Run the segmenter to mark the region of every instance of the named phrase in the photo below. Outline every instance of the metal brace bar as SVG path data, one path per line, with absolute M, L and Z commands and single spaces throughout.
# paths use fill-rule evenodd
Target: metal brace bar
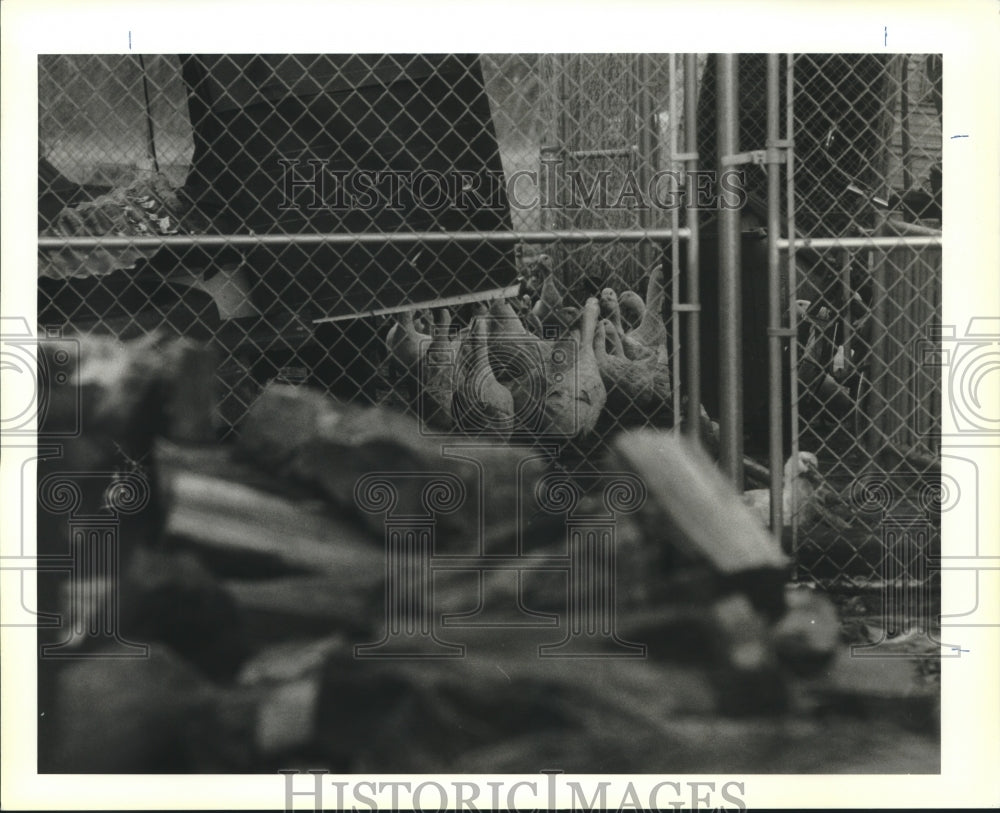
M 516 285 L 483 291 L 466 293 L 453 296 L 415 302 L 329 317 L 316 318 L 312 320 L 312 324 L 319 324 L 355 320 L 418 310 L 454 306 L 470 303 L 509 298 L 519 295 L 520 289 L 520 284 Z
M 787 162 L 788 150 L 794 145 L 792 140 L 785 139 L 776 141 L 764 149 L 754 150 L 721 157 L 722 166 L 734 166 L 747 164 L 764 165 L 779 165 Z
M 862 249 L 893 248 L 907 247 L 912 248 L 941 248 L 943 237 L 937 236 L 874 236 L 870 237 L 814 238 L 797 237 L 794 241 L 787 238 L 775 238 L 779 250 L 787 250 L 793 246 L 797 249 L 813 249 L 818 250 L 852 248 Z
M 629 147 L 619 148 L 596 149 L 584 150 L 563 150 L 562 153 L 564 157 L 579 159 L 609 157 L 617 157 L 630 156 L 638 152 L 638 148 L 635 144 Z
M 671 155 L 671 160 L 676 162 L 689 161 L 695 161 L 699 160 L 699 152 L 679 152 Z
M 766 154 L 765 150 L 752 150 L 752 151 L 737 153 L 721 157 L 721 162 L 722 166 L 735 166 L 749 164 L 756 164 L 761 165 L 765 163 Z
M 793 337 L 797 335 L 797 330 L 790 328 L 767 328 L 766 332 L 769 337 Z
M 675 312 L 701 312 L 701 304 L 680 303 L 673 306 L 672 309 Z

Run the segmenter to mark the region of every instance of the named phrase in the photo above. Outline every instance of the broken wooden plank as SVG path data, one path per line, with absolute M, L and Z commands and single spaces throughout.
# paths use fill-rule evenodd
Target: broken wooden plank
M 707 562 L 719 573 L 729 575 L 766 569 L 785 570 L 790 564 L 772 537 L 761 527 L 755 517 L 743 503 L 740 494 L 700 449 L 666 431 L 639 430 L 619 434 L 613 442 L 613 448 L 622 465 L 642 478 L 649 496 L 642 510 L 665 524 L 663 536 L 672 544 Z
M 165 532 L 213 547 L 277 556 L 283 561 L 316 572 L 337 573 L 345 571 L 381 574 L 384 568 L 383 552 L 350 523 L 324 514 L 307 511 L 292 501 L 248 486 L 190 472 L 175 472 L 170 480 L 172 503 Z

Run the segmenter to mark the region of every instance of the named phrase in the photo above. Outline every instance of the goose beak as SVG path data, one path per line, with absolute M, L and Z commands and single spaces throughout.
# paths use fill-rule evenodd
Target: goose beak
M 817 468 L 812 465 L 807 465 L 803 473 L 804 476 L 807 480 L 815 485 L 820 485 L 822 482 L 822 478 Z

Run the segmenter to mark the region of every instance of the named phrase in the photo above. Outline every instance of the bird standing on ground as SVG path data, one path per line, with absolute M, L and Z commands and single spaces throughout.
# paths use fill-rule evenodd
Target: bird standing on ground
M 846 505 L 825 482 L 820 471 L 817 456 L 812 452 L 800 451 L 796 457 L 790 457 L 786 462 L 783 473 L 782 512 L 783 527 L 791 527 L 793 515 L 801 526 L 809 526 L 822 521 L 840 532 L 849 528 L 849 524 L 832 511 L 831 506 Z M 754 489 L 744 492 L 743 499 L 765 526 L 770 524 L 770 489 Z

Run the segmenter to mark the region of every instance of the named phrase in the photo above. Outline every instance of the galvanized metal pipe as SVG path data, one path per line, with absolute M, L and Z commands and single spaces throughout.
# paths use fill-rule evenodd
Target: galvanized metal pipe
M 901 60 L 900 103 L 901 152 L 903 179 L 903 187 L 905 191 L 909 191 L 913 185 L 911 167 L 912 161 L 911 150 L 910 127 L 909 94 L 909 55 L 904 55 Z
M 693 191 L 689 186 L 686 211 L 688 236 L 687 249 L 687 279 L 686 302 L 691 308 L 687 315 L 686 350 L 687 369 L 686 376 L 688 403 L 687 426 L 691 437 L 698 439 L 700 430 L 701 376 L 700 364 L 699 261 L 699 215 Z M 697 142 L 697 54 L 689 53 L 684 55 L 684 92 L 685 150 L 690 157 L 684 163 L 690 178 L 698 170 Z
M 722 207 L 719 212 L 719 321 L 720 461 L 722 469 L 739 489 L 743 484 L 743 402 L 742 357 L 741 261 L 741 215 L 740 210 Z M 717 54 L 716 58 L 718 86 L 717 99 L 717 128 L 718 166 L 723 166 L 727 157 L 737 154 L 739 147 L 738 84 L 738 54 Z
M 794 247 L 819 250 L 824 249 L 880 249 L 906 247 L 917 248 L 942 247 L 942 237 L 938 235 L 901 235 L 896 236 L 847 237 L 841 238 L 817 238 L 797 237 L 793 240 L 788 238 L 779 238 L 777 242 L 778 248 L 782 250 L 790 250 Z
M 629 147 L 594 149 L 568 150 L 560 150 L 560 156 L 578 159 L 601 158 L 608 158 L 630 156 L 635 154 L 640 149 L 634 145 Z
M 787 240 L 776 240 L 779 249 L 785 243 L 788 251 L 788 316 L 790 333 L 789 356 L 790 378 L 790 455 L 797 459 L 799 451 L 799 431 L 798 346 L 797 275 L 796 260 L 795 201 L 794 178 L 795 154 L 793 148 L 788 151 L 786 165 Z M 794 54 L 790 53 L 786 55 L 786 138 L 794 143 Z M 798 548 L 798 514 L 793 511 L 791 519 L 791 536 L 792 556 L 795 560 Z M 792 506 L 797 505 L 796 480 L 792 480 Z M 797 560 L 793 578 L 797 579 L 799 575 Z
M 484 242 L 503 244 L 531 243 L 538 244 L 553 242 L 582 243 L 590 242 L 607 243 L 618 241 L 638 243 L 644 241 L 662 242 L 673 239 L 687 239 L 691 234 L 685 227 L 677 230 L 663 228 L 644 230 L 591 229 L 587 230 L 551 230 L 518 232 L 508 231 L 460 231 L 381 233 L 266 234 L 245 234 L 225 235 L 209 234 L 130 237 L 132 236 L 42 236 L 38 238 L 38 248 L 47 252 L 67 248 L 128 248 L 149 249 L 192 246 L 215 247 L 235 246 L 242 247 L 303 245 L 352 245 L 477 243 Z
M 564 156 L 568 148 L 568 107 L 569 101 L 568 82 L 569 58 L 567 54 L 559 54 L 556 58 L 557 81 L 556 142 L 560 156 Z M 559 160 L 554 164 L 555 174 L 555 187 L 554 192 L 557 206 L 553 213 L 551 224 L 555 229 L 563 229 L 567 224 L 567 213 L 563 205 L 557 205 L 561 201 L 565 201 L 566 179 L 566 168 L 564 160 Z M 554 246 L 555 252 L 554 260 L 562 283 L 567 283 L 567 271 L 565 265 L 566 253 L 561 243 Z
M 682 315 L 676 306 L 681 303 L 680 283 L 682 271 L 680 267 L 679 246 L 678 241 L 671 241 L 670 249 L 671 253 L 671 337 L 672 355 L 671 362 L 672 392 L 672 413 L 674 417 L 674 431 L 678 433 L 682 424 L 681 413 L 682 378 L 679 370 L 682 346 L 680 336 Z M 671 162 L 678 151 L 678 124 L 676 98 L 676 55 L 671 53 L 668 57 L 668 145 Z M 677 207 L 671 207 L 671 226 L 675 231 L 679 229 L 679 212 Z M 677 179 L 671 178 L 672 193 L 677 193 Z
M 144 105 L 146 125 L 146 139 L 147 155 L 151 162 L 153 170 L 157 175 L 160 171 L 156 150 L 155 141 L 155 131 L 150 100 L 148 84 L 148 78 L 144 59 L 142 54 L 137 55 L 144 97 Z
M 850 274 L 853 258 L 849 250 L 844 250 L 840 278 L 841 297 L 843 304 L 841 319 L 842 331 L 840 344 L 843 349 L 845 367 L 850 364 L 850 353 L 853 337 L 853 327 L 851 317 L 851 312 L 853 296 L 853 288 Z
M 540 178 L 539 189 L 540 223 L 542 230 L 554 230 L 560 227 L 558 220 L 559 204 L 558 182 L 557 178 L 560 148 L 555 145 L 540 145 Z
M 900 220 L 893 219 L 891 220 L 886 220 L 883 226 L 883 231 L 888 230 L 895 232 L 902 235 L 912 235 L 941 236 L 943 231 L 939 228 L 934 228 L 921 225 Z
M 782 475 L 784 454 L 782 436 L 783 402 L 781 336 L 779 332 L 781 325 L 780 257 L 777 242 L 779 236 L 781 195 L 780 182 L 780 165 L 772 164 L 767 167 L 768 177 L 768 208 L 767 223 L 768 245 L 768 318 L 769 438 L 770 492 L 770 520 L 772 533 L 779 542 L 783 525 L 782 508 Z M 767 57 L 767 135 L 766 146 L 769 151 L 775 148 L 780 138 L 779 105 L 779 54 L 773 53 Z
M 410 302 L 402 304 L 335 316 L 312 319 L 312 324 L 332 323 L 350 321 L 383 315 L 387 315 L 426 308 L 452 307 L 468 303 L 476 303 L 509 298 L 517 296 L 520 284 L 484 291 L 472 292 L 416 302 Z
M 641 189 L 649 191 L 650 181 L 657 168 L 658 134 L 655 128 L 655 111 L 650 86 L 651 71 L 649 54 L 638 54 L 636 68 L 637 118 L 638 130 L 636 142 L 638 151 L 638 178 Z M 646 206 L 638 209 L 638 228 L 647 229 L 652 227 L 652 207 Z M 640 244 L 640 260 L 643 270 L 648 270 L 653 258 L 648 244 Z

